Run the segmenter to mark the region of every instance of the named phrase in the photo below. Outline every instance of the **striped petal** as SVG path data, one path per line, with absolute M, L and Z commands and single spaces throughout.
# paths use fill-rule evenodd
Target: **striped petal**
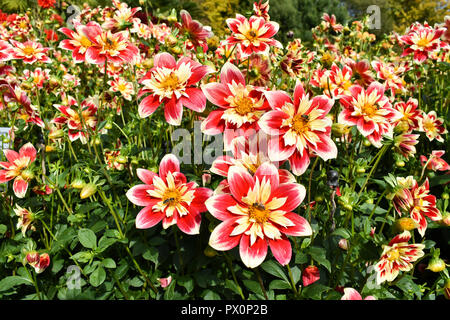
M 240 240 L 240 256 L 244 264 L 249 268 L 255 268 L 261 264 L 264 261 L 267 254 L 268 246 L 266 240 L 258 237 L 255 242 L 251 247 L 250 244 L 250 235 L 243 234 Z

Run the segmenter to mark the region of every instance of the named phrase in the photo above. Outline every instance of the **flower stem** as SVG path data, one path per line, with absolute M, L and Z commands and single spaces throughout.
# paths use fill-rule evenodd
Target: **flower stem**
M 380 151 L 379 151 L 375 157 L 376 158 L 377 158 L 374 164 L 365 181 L 358 194 L 358 198 L 364 190 L 368 182 L 372 175 L 375 171 L 382 157 L 386 151 L 388 147 L 387 145 L 384 145 Z
M 224 252 L 224 255 L 228 264 L 229 269 L 232 274 L 233 279 L 237 288 L 242 299 L 245 300 L 245 296 L 244 296 L 241 288 L 239 284 L 238 283 L 235 273 L 232 266 L 232 262 L 230 258 L 227 254 L 228 253 Z
M 290 268 L 289 264 L 286 265 L 288 271 L 289 277 L 291 282 L 292 288 L 296 296 L 298 293 L 298 291 L 295 285 L 291 269 Z
M 261 289 L 266 300 L 269 300 L 267 294 L 266 290 L 265 290 L 263 282 L 259 271 L 259 267 L 257 268 L 255 268 L 255 274 L 257 275 L 258 281 L 260 285 Z

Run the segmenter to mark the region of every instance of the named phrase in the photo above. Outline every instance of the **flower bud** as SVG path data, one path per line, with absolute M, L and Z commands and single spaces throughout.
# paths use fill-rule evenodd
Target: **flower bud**
M 84 181 L 81 179 L 76 179 L 71 183 L 71 187 L 77 189 L 82 189 L 85 185 Z
M 27 170 L 22 171 L 21 176 L 24 180 L 28 181 L 34 178 L 34 174 L 32 170 L 28 169 L 25 169 Z
M 211 175 L 206 173 L 202 175 L 202 182 L 203 186 L 205 186 L 211 183 Z
M 121 164 L 124 164 L 128 162 L 128 158 L 126 156 L 120 155 L 116 157 L 116 161 Z
M 319 270 L 317 266 L 309 266 L 303 270 L 302 276 L 303 286 L 305 287 L 315 282 L 320 279 L 320 274 Z
M 59 129 L 55 130 L 49 133 L 48 137 L 53 140 L 54 139 L 62 138 L 64 135 L 64 131 L 62 129 Z
M 441 258 L 437 257 L 433 257 L 430 261 L 427 268 L 425 269 L 428 269 L 432 271 L 433 272 L 438 272 L 442 271 L 446 268 L 446 264 L 445 263 Z
M 45 148 L 45 152 L 48 153 L 53 152 L 55 149 L 55 147 L 50 145 L 46 145 Z
M 343 238 L 339 240 L 338 246 L 343 250 L 348 250 L 348 241 L 346 239 Z
M 213 247 L 207 246 L 204 250 L 204 255 L 208 257 L 213 257 L 217 255 L 217 251 L 212 248 Z
M 80 193 L 80 198 L 83 199 L 90 197 L 96 193 L 97 189 L 96 185 L 89 183 L 90 184 L 86 184 L 82 189 Z
M 26 258 L 26 262 L 30 264 L 31 265 L 35 264 L 39 262 L 39 253 L 35 251 L 34 251 L 27 253 Z
M 172 277 L 170 276 L 166 278 L 158 278 L 158 282 L 159 281 L 162 288 L 165 288 L 169 286 L 172 280 Z

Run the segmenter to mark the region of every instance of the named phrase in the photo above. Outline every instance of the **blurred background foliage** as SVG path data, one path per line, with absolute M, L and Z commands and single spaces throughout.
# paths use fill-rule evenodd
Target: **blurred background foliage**
M 426 21 L 431 25 L 443 22 L 445 15 L 450 15 L 450 1 L 446 0 L 271 0 L 269 13 L 272 20 L 280 23 L 280 31 L 277 36 L 279 40 L 286 42 L 286 34 L 290 31 L 294 32 L 294 37 L 301 38 L 305 43 L 312 40 L 311 29 L 320 23 L 322 14 L 326 12 L 337 16 L 337 22 L 343 24 L 359 19 L 368 14 L 367 8 L 372 5 L 376 5 L 380 8 L 381 30 L 370 30 L 378 36 L 393 31 L 401 33 L 415 21 L 422 23 Z M 172 7 L 178 12 L 182 9 L 189 11 L 194 19 L 200 20 L 203 24 L 211 26 L 216 36 L 223 37 L 227 31 L 225 20 L 230 17 L 234 17 L 236 12 L 246 15 L 251 15 L 254 0 L 124 0 L 133 7 L 140 6 L 145 8 L 154 15 L 161 14 L 169 15 Z M 38 0 L 0 0 L 0 9 L 5 12 L 23 12 L 30 8 L 35 8 Z M 112 4 L 110 0 L 66 0 L 66 3 L 73 4 L 80 6 L 84 3 L 94 6 L 100 5 L 104 6 Z M 63 1 L 57 0 L 58 8 Z

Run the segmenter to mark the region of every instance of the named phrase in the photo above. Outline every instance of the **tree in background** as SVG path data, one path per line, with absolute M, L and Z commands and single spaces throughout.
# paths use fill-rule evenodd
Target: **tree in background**
M 450 13 L 450 6 L 449 1 L 445 0 L 344 0 L 352 19 L 360 19 L 367 14 L 367 8 L 372 5 L 376 5 L 380 8 L 381 30 L 370 30 L 377 35 L 384 33 L 388 33 L 392 30 L 402 34 L 415 21 L 422 23 L 426 21 L 431 25 L 444 22 L 444 16 Z

